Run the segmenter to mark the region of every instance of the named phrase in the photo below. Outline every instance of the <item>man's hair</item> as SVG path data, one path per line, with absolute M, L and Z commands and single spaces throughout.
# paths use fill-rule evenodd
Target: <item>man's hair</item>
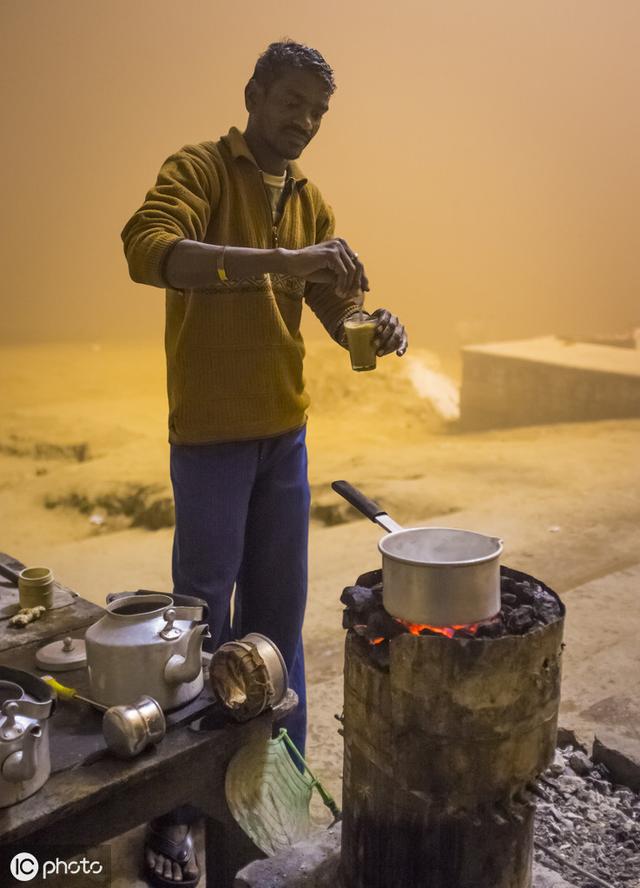
M 334 93 L 336 86 L 332 69 L 317 50 L 284 37 L 283 41 L 271 43 L 258 59 L 251 79 L 255 80 L 267 91 L 276 80 L 288 69 L 295 68 L 307 70 L 317 75 L 324 83 L 330 95 Z

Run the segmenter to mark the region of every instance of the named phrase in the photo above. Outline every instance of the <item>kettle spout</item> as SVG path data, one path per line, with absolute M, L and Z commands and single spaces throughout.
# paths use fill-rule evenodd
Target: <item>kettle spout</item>
M 25 734 L 22 749 L 14 752 L 5 759 L 0 770 L 1 776 L 10 782 L 17 783 L 29 781 L 34 777 L 37 767 L 37 744 L 42 735 L 42 728 L 38 725 L 33 725 Z
M 165 665 L 164 676 L 169 685 L 175 685 L 194 681 L 198 676 L 202 667 L 201 660 L 202 638 L 210 637 L 209 626 L 205 623 L 194 626 L 189 633 L 186 655 L 175 654 L 170 657 Z

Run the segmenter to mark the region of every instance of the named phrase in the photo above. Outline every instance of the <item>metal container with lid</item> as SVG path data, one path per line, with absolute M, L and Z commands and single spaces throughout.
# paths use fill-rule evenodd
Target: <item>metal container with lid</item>
M 29 608 L 39 606 L 43 606 L 48 609 L 52 609 L 53 603 L 54 577 L 50 568 L 44 567 L 28 567 L 20 571 L 18 579 L 19 599 L 21 608 Z

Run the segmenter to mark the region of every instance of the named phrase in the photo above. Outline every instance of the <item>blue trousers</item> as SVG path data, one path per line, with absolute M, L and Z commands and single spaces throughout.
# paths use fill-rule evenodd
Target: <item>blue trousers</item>
M 212 651 L 225 642 L 255 631 L 268 636 L 281 651 L 289 673 L 289 683 L 299 696 L 299 707 L 282 723 L 303 755 L 306 735 L 306 698 L 303 649 L 301 633 L 307 594 L 307 562 L 310 495 L 307 474 L 305 427 L 273 438 L 203 445 L 171 445 L 170 464 L 176 515 L 172 562 L 174 592 L 201 597 L 208 603 L 211 638 L 205 646 Z M 231 600 L 235 584 L 235 601 L 231 620 Z

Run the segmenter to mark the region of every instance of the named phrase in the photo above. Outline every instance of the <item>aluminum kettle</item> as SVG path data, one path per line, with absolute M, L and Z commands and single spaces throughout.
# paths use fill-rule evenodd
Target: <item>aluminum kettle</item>
M 50 759 L 47 721 L 55 706 L 51 692 L 44 682 L 31 674 L 5 667 L 0 667 L 0 808 L 7 807 L 32 795 L 46 782 L 50 773 Z
M 207 615 L 206 603 L 199 599 L 140 590 L 109 595 L 105 614 L 86 631 L 85 639 L 91 698 L 106 706 L 131 704 L 144 695 L 153 697 L 165 711 L 181 706 L 198 696 L 203 687 L 202 654 L 203 639 L 210 636 L 208 625 L 204 621 Z

